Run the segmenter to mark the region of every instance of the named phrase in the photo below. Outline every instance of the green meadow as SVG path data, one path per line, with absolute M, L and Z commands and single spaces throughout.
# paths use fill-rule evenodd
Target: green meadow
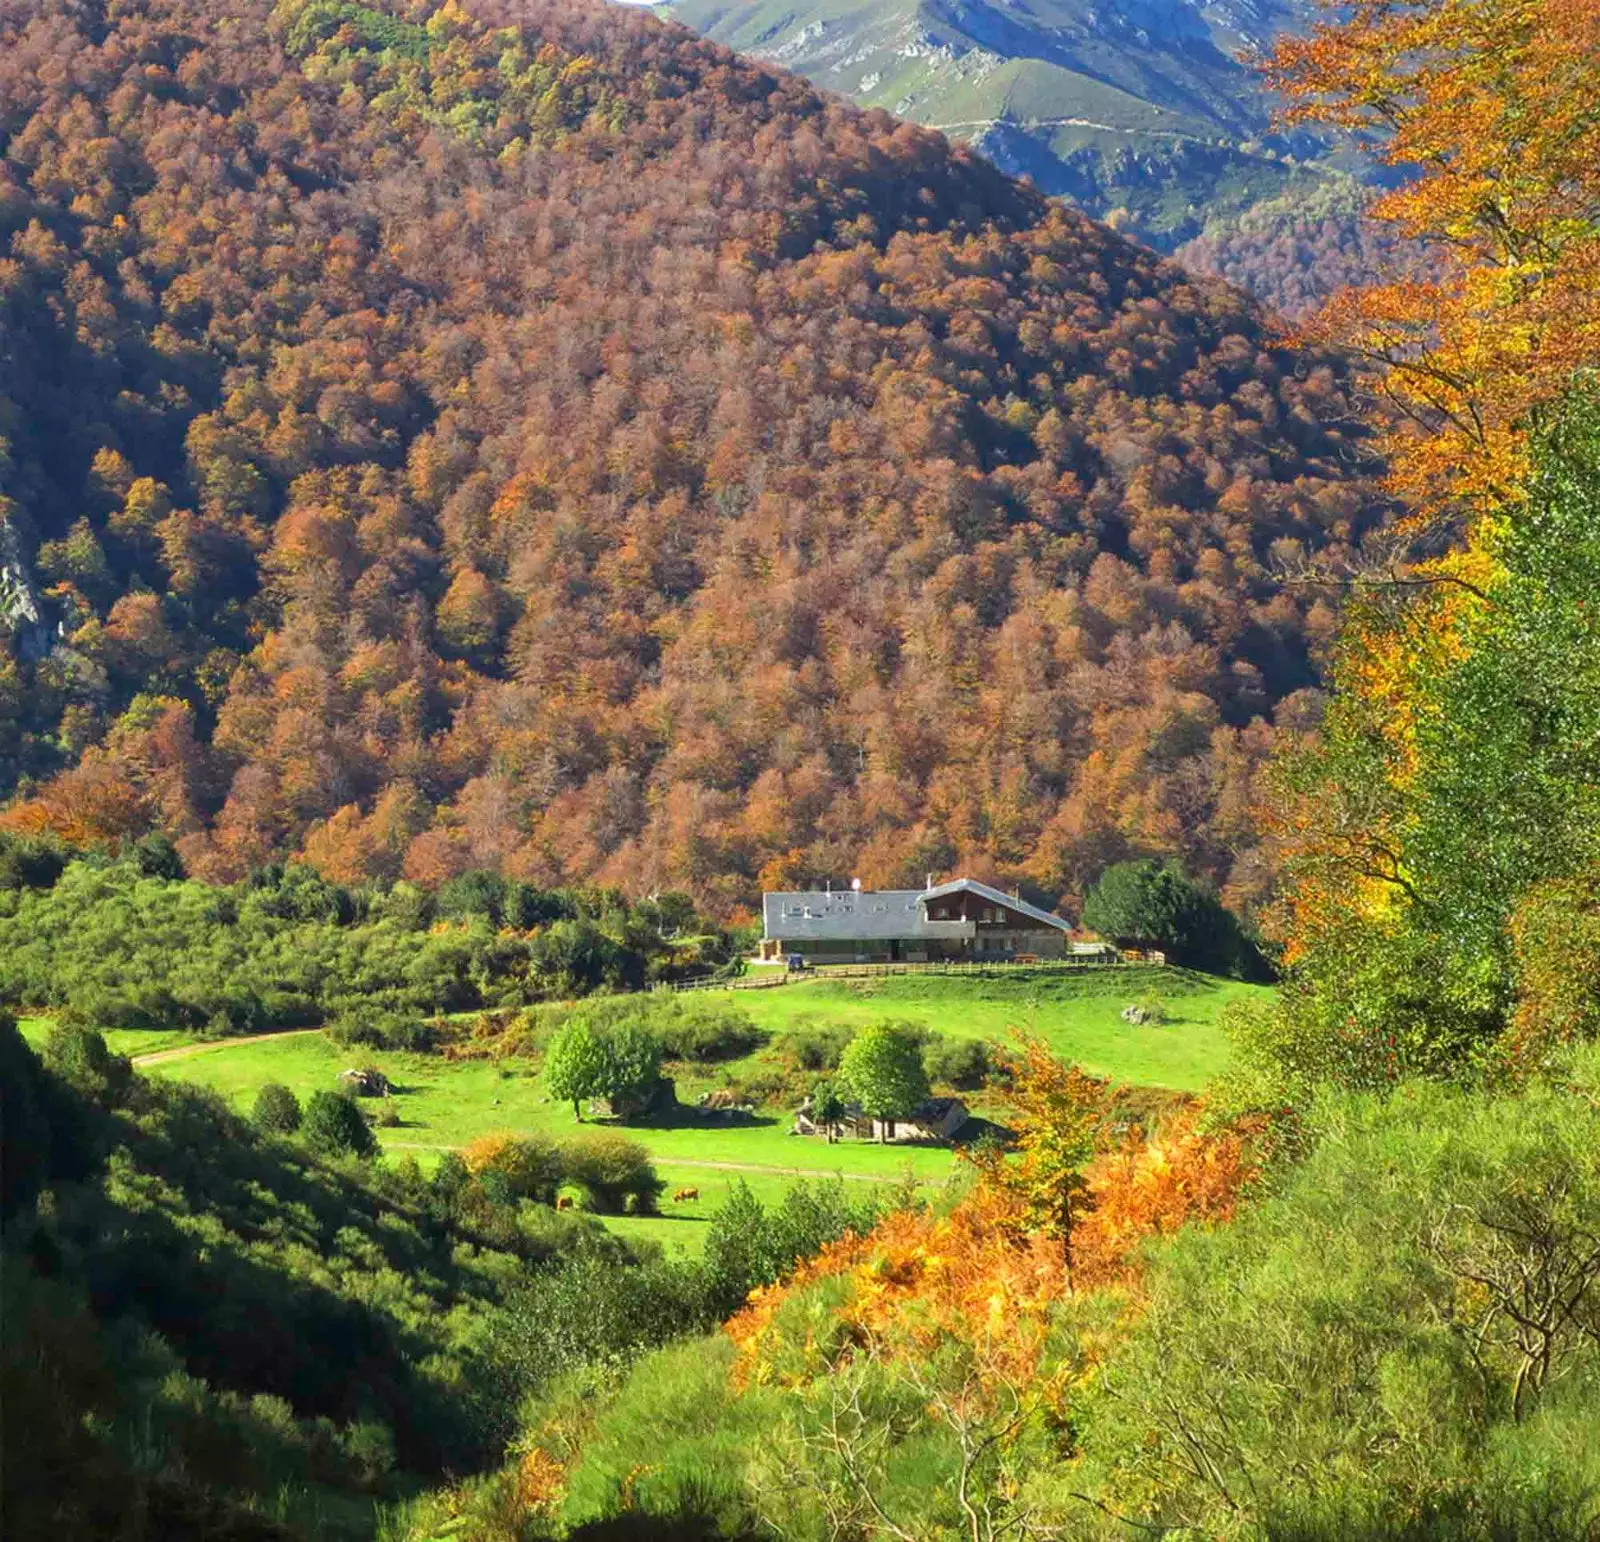
M 1012 1042 L 1020 1032 L 1041 1038 L 1056 1055 L 1092 1073 L 1135 1085 L 1196 1092 L 1226 1067 L 1228 1047 L 1217 1020 L 1230 1002 L 1269 997 L 1271 988 L 1220 979 L 1177 968 L 1135 967 L 1062 972 L 946 976 L 915 974 L 857 979 L 817 979 L 765 990 L 707 991 L 706 996 L 736 1003 L 761 1025 L 776 1033 L 809 1022 L 860 1025 L 888 1017 L 921 1023 L 949 1036 Z M 1125 1006 L 1158 998 L 1166 1021 L 1136 1026 L 1120 1020 Z
M 649 1149 L 667 1186 L 660 1217 L 608 1220 L 624 1235 L 658 1241 L 670 1252 L 698 1252 L 704 1222 L 736 1182 L 747 1182 L 763 1200 L 776 1201 L 796 1178 L 840 1176 L 851 1183 L 937 1185 L 951 1178 L 953 1158 L 949 1149 L 823 1141 L 791 1134 L 792 1113 L 780 1103 L 728 1121 L 703 1118 L 692 1109 L 700 1093 L 782 1068 L 781 1039 L 787 1031 L 831 1024 L 860 1025 L 885 1018 L 920 1023 L 949 1036 L 1014 1042 L 1021 1033 L 1037 1036 L 1059 1056 L 1123 1084 L 1195 1092 L 1226 1065 L 1227 1047 L 1218 1016 L 1230 1002 L 1265 995 L 1265 989 L 1179 970 L 1150 968 L 1062 974 L 813 979 L 763 991 L 729 990 L 704 994 L 737 1006 L 773 1035 L 773 1042 L 749 1056 L 714 1067 L 675 1067 L 683 1113 L 670 1121 L 630 1125 L 629 1134 Z M 386 1151 L 431 1165 L 441 1152 L 495 1131 L 572 1135 L 582 1128 L 568 1105 L 550 1099 L 531 1060 L 452 1060 L 441 1055 L 342 1047 L 318 1031 L 287 1033 L 245 1041 L 185 1039 L 183 1035 L 124 1032 L 107 1035 L 113 1049 L 145 1059 L 141 1070 L 212 1088 L 243 1113 L 266 1082 L 282 1082 L 302 1097 L 335 1085 L 338 1073 L 350 1065 L 376 1065 L 390 1079 L 399 1125 L 377 1131 Z M 1127 1004 L 1159 1001 L 1164 1021 L 1134 1026 L 1120 1020 Z M 29 1019 L 24 1030 L 36 1042 L 49 1028 L 44 1019 Z M 699 1189 L 699 1201 L 673 1202 L 671 1194 L 684 1186 Z M 978 1113 L 1002 1113 L 981 1094 L 969 1099 Z

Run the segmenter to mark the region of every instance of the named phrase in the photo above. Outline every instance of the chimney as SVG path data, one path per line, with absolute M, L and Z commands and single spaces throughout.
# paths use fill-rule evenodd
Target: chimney
M 857 876 L 851 879 L 851 888 L 856 893 L 860 893 L 862 888 L 861 880 Z
M 925 890 L 931 890 L 935 885 L 936 874 L 929 872 L 926 876 Z

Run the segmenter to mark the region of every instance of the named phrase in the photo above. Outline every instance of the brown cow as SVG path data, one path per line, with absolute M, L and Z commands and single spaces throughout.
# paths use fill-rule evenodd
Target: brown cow
M 698 1202 L 700 1197 L 698 1189 L 690 1187 L 677 1190 L 672 1197 L 674 1203 L 689 1202 Z
M 572 1210 L 574 1202 L 572 1196 L 559 1196 L 556 1201 L 556 1207 L 558 1211 Z

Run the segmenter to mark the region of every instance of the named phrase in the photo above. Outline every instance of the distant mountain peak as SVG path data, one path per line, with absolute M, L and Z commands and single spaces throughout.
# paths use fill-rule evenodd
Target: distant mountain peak
M 914 0 L 674 0 L 669 14 L 719 42 L 796 72 L 865 106 L 881 107 L 975 145 L 1003 168 L 1102 217 L 1115 211 L 1124 227 L 1165 248 L 1199 234 L 1209 217 L 1232 214 L 1315 181 L 1320 147 L 1306 136 L 1292 145 L 1272 138 L 1270 99 L 1239 56 L 1306 22 L 1302 0 Z

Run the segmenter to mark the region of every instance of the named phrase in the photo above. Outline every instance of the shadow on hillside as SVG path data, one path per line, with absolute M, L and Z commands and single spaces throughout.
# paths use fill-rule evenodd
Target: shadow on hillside
M 737 1108 L 725 1109 L 705 1109 L 679 1104 L 668 1110 L 654 1110 L 626 1123 L 613 1121 L 618 1127 L 645 1130 L 662 1130 L 686 1129 L 705 1130 L 771 1128 L 781 1123 L 779 1116 Z
M 1009 1145 L 1015 1140 L 1015 1132 L 1008 1127 L 983 1117 L 975 1116 L 969 1119 L 952 1138 L 950 1144 L 957 1146 L 971 1146 L 986 1140 L 1002 1145 Z

